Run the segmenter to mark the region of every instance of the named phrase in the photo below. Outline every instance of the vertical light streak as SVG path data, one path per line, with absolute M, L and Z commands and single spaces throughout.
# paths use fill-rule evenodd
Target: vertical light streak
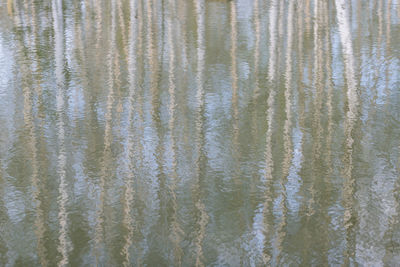
M 13 13 L 15 12 L 14 16 L 12 16 L 13 21 L 14 19 L 14 24 L 17 26 L 21 26 L 21 12 L 22 12 L 18 6 L 18 5 L 17 1 L 14 1 L 12 0 L 11 5 L 12 3 L 12 5 L 11 9 Z
M 34 96 L 30 91 L 30 85 L 34 82 L 32 73 L 35 69 L 33 62 L 39 63 L 37 56 L 33 56 L 32 63 L 30 66 L 29 71 L 32 81 L 25 81 L 28 83 L 23 87 L 24 97 L 24 114 L 25 122 L 29 130 L 31 156 L 32 160 L 32 179 L 33 197 L 36 208 L 35 227 L 35 232 L 37 239 L 37 247 L 39 259 L 42 266 L 48 266 L 47 253 L 44 240 L 45 226 L 44 212 L 41 207 L 40 193 L 41 185 L 39 177 L 39 161 L 38 148 L 37 150 L 38 143 L 35 126 L 35 119 L 33 113 L 33 105 L 32 100 Z M 31 1 L 31 10 L 32 18 L 31 23 L 34 30 L 31 38 L 32 42 L 30 45 L 34 48 L 36 48 L 36 44 L 37 28 L 35 7 L 33 1 Z M 41 98 L 40 82 L 37 84 L 33 84 L 38 95 L 39 105 Z
M 297 0 L 298 9 L 297 14 L 298 14 L 297 23 L 297 53 L 298 57 L 297 58 L 298 66 L 297 70 L 298 74 L 297 75 L 298 93 L 298 125 L 300 129 L 301 135 L 301 139 L 299 147 L 300 147 L 300 155 L 301 153 L 300 159 L 302 163 L 304 159 L 303 151 L 304 141 L 304 135 L 303 130 L 305 126 L 305 94 L 303 85 L 304 65 L 303 53 L 304 53 L 303 45 L 304 39 L 303 34 L 304 16 L 303 18 L 304 13 L 303 0 Z M 301 167 L 299 165 L 299 170 Z
M 95 13 L 95 17 L 96 27 L 95 25 L 96 31 L 96 51 L 98 51 L 100 47 L 101 42 L 103 39 L 102 33 L 103 29 L 102 23 L 103 21 L 103 15 L 102 4 L 102 0 L 97 0 L 96 2 L 95 0 L 96 9 Z
M 320 120 L 322 104 L 323 86 L 323 68 L 322 59 L 323 55 L 321 37 L 320 31 L 321 19 L 321 11 L 319 7 L 319 1 L 317 0 L 314 3 L 314 17 L 315 21 L 314 26 L 314 52 L 314 82 L 313 86 L 316 91 L 314 99 L 314 106 L 313 119 L 312 126 L 314 135 L 312 148 L 313 152 L 312 162 L 313 170 L 312 178 L 311 184 L 309 189 L 311 197 L 310 197 L 308 205 L 308 217 L 312 216 L 315 212 L 314 208 L 316 191 L 315 187 L 317 172 L 316 174 L 314 170 L 316 165 L 316 161 L 320 159 L 321 147 L 321 134 L 323 130 L 321 126 L 321 122 Z
M 349 109 L 347 113 L 347 123 L 354 122 L 354 119 L 356 119 L 357 113 L 358 99 L 354 67 L 354 56 L 352 42 L 351 34 L 351 30 L 348 19 L 348 12 L 346 8 L 346 2 L 343 0 L 335 0 L 337 12 L 337 17 L 339 29 L 339 33 L 342 47 L 342 51 L 344 59 L 345 69 L 345 75 L 347 86 L 347 97 L 349 104 Z M 352 130 L 352 126 L 350 129 Z
M 170 225 L 171 231 L 169 237 L 170 240 L 173 245 L 174 266 L 181 266 L 182 262 L 183 251 L 180 246 L 181 238 L 183 232 L 179 224 L 178 217 L 178 204 L 176 192 L 178 180 L 177 169 L 176 149 L 175 130 L 176 104 L 175 66 L 175 60 L 174 41 L 175 37 L 173 28 L 175 4 L 175 0 L 169 0 L 169 12 L 167 20 L 168 48 L 169 54 L 168 65 L 169 63 L 168 71 L 169 69 L 168 82 L 169 86 L 168 90 L 169 96 L 169 104 L 168 108 L 169 112 L 169 120 L 168 125 L 170 137 L 170 145 L 172 161 L 172 168 L 170 178 L 169 190 L 171 199 L 171 220 Z
M 248 242 L 255 243 L 255 252 L 251 251 L 249 256 L 251 264 L 258 264 L 255 262 L 263 261 L 264 236 L 262 231 L 264 222 L 263 215 L 262 204 L 257 206 L 254 211 L 252 231 L 251 235 L 253 239 Z M 257 99 L 260 93 L 259 82 L 259 67 L 260 47 L 261 31 L 259 5 L 259 0 L 255 0 L 253 10 L 254 8 L 254 26 L 255 36 L 254 61 L 254 77 L 255 87 L 253 91 L 253 104 L 256 108 Z M 256 109 L 254 108 L 252 116 L 252 137 L 254 141 L 254 147 L 257 147 L 258 127 L 257 128 L 258 119 Z M 255 253 L 256 259 L 252 258 Z M 257 168 L 255 167 L 255 171 L 258 172 Z
M 149 57 L 149 63 L 151 74 L 152 74 L 150 83 L 152 96 L 153 98 L 153 103 L 157 101 L 158 90 L 157 85 L 158 73 L 157 64 L 156 59 L 157 61 L 157 51 L 154 42 L 153 37 L 154 39 L 153 23 L 152 4 L 152 0 L 148 0 L 147 2 L 146 0 L 147 22 L 147 53 Z M 155 116 L 156 108 L 157 107 L 153 107 L 152 114 L 153 112 L 153 116 Z
M 279 265 L 281 260 L 282 246 L 283 241 L 286 235 L 287 215 L 287 196 L 286 185 L 293 154 L 291 138 L 292 119 L 291 106 L 292 74 L 292 58 L 293 36 L 293 19 L 294 1 L 290 1 L 289 3 L 287 21 L 287 45 L 285 59 L 286 57 L 285 90 L 284 94 L 285 96 L 285 109 L 286 117 L 284 125 L 284 148 L 285 154 L 283 162 L 282 178 L 280 181 L 280 187 L 282 199 L 280 203 L 280 208 L 282 213 L 282 217 L 277 228 L 277 236 L 275 248 L 277 250 L 275 263 Z
M 205 206 L 202 200 L 201 185 L 201 171 L 203 158 L 202 154 L 203 152 L 204 133 L 203 117 L 202 119 L 204 108 L 204 76 L 205 54 L 205 13 L 204 0 L 195 0 L 197 25 L 197 70 L 196 85 L 197 89 L 196 96 L 197 103 L 196 112 L 196 144 L 195 151 L 196 155 L 195 180 L 195 184 L 193 190 L 195 206 L 199 215 L 199 218 L 197 222 L 197 234 L 194 241 L 195 247 L 195 266 L 204 266 L 203 259 L 203 250 L 202 245 L 205 234 L 206 227 L 209 217 L 205 209 Z
M 261 36 L 260 27 L 261 27 L 260 23 L 259 0 L 255 0 L 253 10 L 254 8 L 254 29 L 255 39 L 254 56 L 253 60 L 254 64 L 253 69 L 254 67 L 254 87 L 253 92 L 252 101 L 255 106 L 260 93 L 259 71 L 260 59 L 260 44 Z M 257 122 L 257 113 L 254 109 L 252 116 L 252 122 L 251 129 L 253 133 L 253 138 L 255 141 L 258 131 Z
M 398 1 L 398 0 L 397 1 L 397 16 L 400 17 L 400 5 Z
M 325 65 L 326 75 L 325 86 L 327 89 L 326 103 L 327 111 L 327 134 L 326 138 L 325 159 L 325 164 L 327 167 L 326 176 L 327 178 L 334 177 L 334 168 L 332 151 L 333 147 L 334 117 L 333 119 L 334 113 L 333 107 L 334 105 L 334 100 L 333 96 L 334 92 L 333 78 L 332 59 L 333 58 L 332 51 L 332 37 L 330 33 L 326 30 L 325 36 L 326 40 L 324 49 L 326 52 L 326 58 Z M 331 15 L 329 9 L 329 3 L 325 3 L 323 9 L 324 25 L 329 28 L 331 20 Z M 329 214 L 324 214 L 327 219 L 329 224 L 326 235 L 328 236 L 329 233 L 336 232 L 333 227 L 334 221 L 333 216 L 329 216 Z M 327 258 L 328 262 L 324 262 L 325 264 L 329 264 L 330 254 L 328 251 L 335 246 L 331 243 L 333 245 L 328 245 L 325 250 L 327 254 L 325 258 Z M 328 205 L 334 206 L 336 204 L 334 203 Z M 328 196 L 325 198 L 329 198 L 329 194 Z M 328 241 L 329 239 L 325 239 Z
M 27 125 L 30 130 L 29 137 L 30 135 L 30 145 L 33 171 L 32 176 L 32 180 L 33 196 L 36 208 L 35 229 L 37 240 L 37 246 L 39 259 L 42 266 L 48 266 L 49 264 L 47 258 L 47 252 L 44 241 L 45 226 L 44 213 L 41 207 L 42 204 L 39 196 L 40 196 L 39 166 L 37 143 L 37 138 L 35 130 L 34 120 L 32 114 L 32 104 L 30 99 L 24 101 L 29 103 L 29 107 L 27 111 L 23 117 L 27 116 Z M 24 96 L 30 98 L 30 95 Z
M 187 37 L 186 28 L 187 26 L 186 21 L 188 17 L 187 11 L 186 10 L 186 1 L 183 1 L 185 4 L 181 3 L 180 4 L 178 0 L 178 8 L 177 6 L 178 12 L 177 10 L 178 15 L 176 15 L 180 18 L 186 18 L 181 20 L 180 19 L 180 24 L 177 28 L 178 32 L 178 36 L 181 36 L 182 41 L 180 42 L 184 45 L 181 48 L 182 67 L 184 71 L 187 71 L 188 65 L 189 64 L 188 59 L 188 54 L 186 44 L 187 46 Z
M 391 89 L 389 84 L 390 82 L 390 69 L 391 39 L 391 10 L 390 8 L 392 4 L 392 0 L 388 0 L 386 10 L 386 41 L 385 58 L 385 62 L 386 66 L 385 71 L 385 94 L 387 98 L 389 98 L 390 92 Z M 386 108 L 388 108 L 388 103 L 389 105 L 390 101 L 386 101 L 387 104 L 385 104 Z
M 37 139 L 34 122 L 33 109 L 33 105 L 32 101 L 33 95 L 31 91 L 30 85 L 32 81 L 31 77 L 24 77 L 23 85 L 23 90 L 24 106 L 23 110 L 25 125 L 29 132 L 29 138 L 30 136 L 29 145 L 30 154 L 32 165 L 32 174 L 31 178 L 33 195 L 33 200 L 36 207 L 35 228 L 35 232 L 37 239 L 37 243 L 38 255 L 42 265 L 47 267 L 48 263 L 46 257 L 46 250 L 43 243 L 44 225 L 43 212 L 40 208 L 41 202 L 39 196 L 39 173 L 38 158 Z M 30 76 L 29 71 L 26 67 L 26 63 L 22 65 L 21 72 L 23 75 Z M 31 69 L 32 65 L 28 67 Z
M 354 56 L 352 42 L 350 25 L 348 19 L 348 12 L 346 6 L 346 2 L 343 0 L 335 0 L 336 7 L 337 11 L 337 16 L 339 31 L 340 38 L 342 46 L 342 52 L 344 57 L 345 69 L 345 75 L 346 81 L 348 88 L 347 93 L 347 97 L 350 101 L 349 105 L 350 111 L 349 109 L 350 115 L 355 116 L 355 111 L 357 103 L 353 101 L 357 100 L 356 85 L 354 67 Z
M 382 51 L 383 31 L 383 9 L 382 5 L 384 0 L 376 0 L 378 1 L 377 12 L 376 10 L 378 17 L 378 32 L 376 50 L 375 72 L 375 76 L 374 78 L 375 82 L 374 89 L 376 95 L 375 96 L 373 100 L 374 102 L 375 100 L 374 106 L 376 106 L 376 101 L 378 97 L 379 93 L 377 89 L 379 81 L 381 77 L 380 69 L 383 62 L 382 59 Z M 376 111 L 376 109 L 374 109 L 374 114 Z
M 279 55 L 282 55 L 282 51 L 284 47 L 284 41 L 283 36 L 284 30 L 285 10 L 286 2 L 284 1 L 279 1 L 279 8 L 277 20 L 278 20 L 277 29 L 278 27 L 278 34 L 277 41 L 279 45 L 277 45 L 277 50 L 276 54 L 278 55 L 276 58 L 276 68 L 277 74 L 281 67 L 282 63 L 281 65 L 282 57 Z M 277 81 L 279 80 L 277 76 Z
M 326 35 L 327 40 L 325 44 L 325 50 L 327 55 L 326 59 L 326 63 L 325 67 L 327 71 L 326 85 L 327 89 L 327 110 L 328 120 L 327 131 L 326 152 L 326 165 L 328 169 L 327 176 L 328 178 L 333 174 L 332 157 L 332 148 L 333 120 L 333 88 L 334 90 L 333 81 L 332 56 L 332 43 L 331 36 L 328 32 Z M 330 16 L 328 10 L 327 3 L 325 6 L 325 11 L 324 15 L 325 19 L 325 25 L 329 25 L 330 20 Z
M 32 41 L 32 47 L 36 48 L 34 50 L 38 49 L 38 45 L 36 41 L 36 38 L 40 35 L 39 30 L 40 25 L 38 25 L 37 20 L 37 15 L 35 1 L 31 0 L 32 28 L 33 26 Z M 41 74 L 42 70 L 41 68 L 40 70 L 40 60 L 38 54 L 39 53 L 34 53 L 33 57 L 33 61 L 36 62 L 37 66 L 36 74 Z M 41 100 L 42 98 L 42 92 L 41 81 L 39 81 L 35 87 L 35 90 L 38 96 L 38 99 Z
M 381 24 L 381 19 L 382 13 L 381 4 L 378 5 L 378 9 L 376 6 L 377 4 L 377 0 L 373 1 L 373 6 L 371 3 L 368 7 L 371 11 L 370 20 L 369 24 L 370 28 L 368 29 L 371 33 L 369 48 L 370 48 L 369 58 L 375 58 L 374 62 L 372 62 L 373 67 L 370 68 L 375 70 L 373 79 L 373 83 L 370 90 L 371 92 L 371 101 L 369 107 L 369 113 L 367 117 L 367 124 L 370 128 L 377 111 L 377 101 L 379 93 L 377 88 L 379 83 L 380 78 L 381 54 L 381 46 L 382 38 L 381 36 L 383 28 Z M 374 13 L 378 13 L 378 34 L 377 39 L 374 31 L 375 30 L 371 27 L 376 26 L 374 19 L 375 18 Z M 378 43 L 376 45 L 372 43 L 376 38 Z
M 96 30 L 96 27 L 91 27 L 91 21 L 92 19 L 90 15 L 89 10 L 95 13 L 92 0 L 84 0 L 84 11 L 83 13 L 85 20 L 81 22 L 85 25 L 83 26 L 82 26 L 84 33 L 85 31 L 85 36 L 92 32 L 93 28 Z
M 57 163 L 57 172 L 60 181 L 59 188 L 58 206 L 59 206 L 58 218 L 60 226 L 59 243 L 57 249 L 61 256 L 58 266 L 67 266 L 69 262 L 68 259 L 68 254 L 72 247 L 71 243 L 68 236 L 68 219 L 66 207 L 68 200 L 66 177 L 66 159 L 65 136 L 65 124 L 64 120 L 65 104 L 64 94 L 65 84 L 63 71 L 64 61 L 64 49 L 63 26 L 62 0 L 52 0 L 53 21 L 55 45 L 55 68 L 56 78 L 57 94 L 56 98 L 58 119 L 57 120 L 57 134 L 59 145 L 59 149 Z
M 275 66 L 277 58 L 276 52 L 277 44 L 277 12 L 278 1 L 276 0 L 272 0 L 269 15 L 269 35 L 270 33 L 269 39 L 270 37 L 269 44 L 269 59 L 268 76 L 268 80 L 271 84 L 275 79 L 276 71 L 276 66 Z
M 8 215 L 7 209 L 5 205 L 5 200 L 3 196 L 5 196 L 5 191 L 7 186 L 5 184 L 3 173 L 2 161 L 0 161 L 0 215 L 2 219 L 2 224 L 0 227 L 0 231 L 4 231 L 3 223 L 5 222 L 9 222 L 10 219 Z M 7 241 L 3 234 L 1 234 L 0 237 L 0 262 L 3 266 L 7 266 L 7 264 L 9 260 L 7 256 L 10 249 Z
M 384 209 L 384 214 L 388 217 L 386 223 L 387 227 L 384 231 L 383 238 L 386 242 L 385 251 L 386 249 L 385 255 L 382 259 L 381 264 L 382 262 L 386 265 L 392 265 L 396 260 L 394 256 L 397 252 L 393 241 L 397 225 L 399 225 L 399 208 L 400 176 L 400 145 L 397 149 L 399 156 L 397 160 L 397 166 L 393 168 L 395 172 L 393 179 L 393 181 L 390 186 L 386 186 L 386 192 L 381 192 L 382 186 L 378 182 L 377 186 L 376 195 L 380 194 L 384 194 L 381 203 L 392 207 L 390 212 Z M 384 114 L 390 114 L 390 106 L 392 98 L 390 96 L 392 95 L 391 90 L 394 90 L 390 85 L 391 37 L 391 10 L 392 0 L 388 0 L 386 5 L 386 37 L 385 60 L 386 65 L 385 72 L 385 92 L 386 100 L 384 106 Z M 385 216 L 382 216 L 381 230 L 385 225 L 384 220 Z M 379 236 L 377 236 L 377 240 L 379 240 Z M 390 259 L 390 255 L 393 259 Z
M 116 0 L 117 2 L 118 15 L 119 25 L 121 31 L 122 41 L 124 49 L 124 53 L 128 61 L 129 55 L 129 51 L 127 50 L 128 46 L 127 42 L 128 42 L 126 34 L 126 30 L 124 17 L 122 8 L 122 0 Z M 131 16 L 131 20 L 133 18 L 135 18 L 135 16 Z M 130 3 L 132 6 L 131 0 Z
M 137 74 L 136 77 L 138 83 L 141 84 L 144 79 L 144 61 L 145 55 L 143 46 L 144 32 L 143 28 L 144 22 L 143 7 L 143 3 L 141 0 L 137 2 L 137 13 L 133 15 L 137 17 L 137 43 L 135 52 L 137 68 L 136 69 Z M 137 136 L 139 137 L 144 135 L 143 122 L 144 122 L 143 105 L 143 99 L 141 87 L 137 87 L 136 93 L 137 105 L 136 103 L 138 118 L 138 123 L 139 127 L 136 128 Z M 139 167 L 143 167 L 144 150 L 141 138 L 136 138 L 135 142 L 137 154 L 139 157 L 137 163 Z M 145 227 L 141 224 L 144 220 L 142 219 L 144 212 L 145 207 L 139 207 L 137 211 L 138 218 L 136 219 L 137 223 L 138 233 L 142 232 Z M 145 239 L 142 239 L 143 243 L 138 248 L 136 263 L 137 266 L 141 266 L 143 258 L 145 254 Z M 139 201 L 143 201 L 143 196 L 141 190 L 135 190 L 136 194 L 135 198 Z
M 99 194 L 100 194 L 99 205 L 96 214 L 97 216 L 95 230 L 95 257 L 97 266 L 100 263 L 105 261 L 105 244 L 106 240 L 104 238 L 105 232 L 104 219 L 105 215 L 104 212 L 106 204 L 107 193 L 106 182 L 108 168 L 110 168 L 111 149 L 112 137 L 112 111 L 114 100 L 114 68 L 113 64 L 114 60 L 114 53 L 116 49 L 115 44 L 116 19 L 115 16 L 115 0 L 111 0 L 111 26 L 110 30 L 111 36 L 109 51 L 107 56 L 108 78 L 108 93 L 106 105 L 105 124 L 104 144 L 103 159 L 100 175 Z
M 311 0 L 305 0 L 305 6 L 303 8 L 305 20 L 305 26 L 306 34 L 309 34 L 311 31 L 311 25 L 312 17 L 310 13 L 310 8 L 311 10 L 310 4 Z M 299 29 L 302 30 L 304 29 Z
M 13 14 L 13 0 L 7 0 L 7 10 L 9 15 L 12 16 Z
M 364 15 L 362 7 L 362 0 L 357 0 L 356 13 L 356 14 L 357 34 L 355 44 L 354 46 L 356 50 L 355 52 L 357 57 L 362 58 L 361 51 L 362 51 L 361 48 L 362 43 L 363 25 L 362 20 Z M 355 66 L 357 69 L 357 73 L 362 73 L 361 70 L 362 60 L 360 59 L 357 66 Z M 360 75 L 360 79 L 362 78 Z
M 132 215 L 132 207 L 134 199 L 134 189 L 133 185 L 135 178 L 134 153 L 135 152 L 134 145 L 134 135 L 133 131 L 134 121 L 134 112 L 135 114 L 134 106 L 136 91 L 136 66 L 137 62 L 136 57 L 136 36 L 137 38 L 135 13 L 136 11 L 136 0 L 130 0 L 130 22 L 129 29 L 130 33 L 129 44 L 129 53 L 127 58 L 129 71 L 128 75 L 129 83 L 128 110 L 127 138 L 127 142 L 125 158 L 126 167 L 125 174 L 125 188 L 123 212 L 123 224 L 127 231 L 125 238 L 125 242 L 121 253 L 124 258 L 123 263 L 124 266 L 131 266 L 131 261 L 130 248 L 133 242 L 134 228 L 134 219 Z
M 354 256 L 355 237 L 354 228 L 355 224 L 354 219 L 355 214 L 353 208 L 354 189 L 353 166 L 353 148 L 354 140 L 352 136 L 355 122 L 357 118 L 358 98 L 354 68 L 354 58 L 351 34 L 351 30 L 349 22 L 348 12 L 345 0 L 335 0 L 337 18 L 339 30 L 339 34 L 342 47 L 342 51 L 344 59 L 346 84 L 347 88 L 347 93 L 348 109 L 346 113 L 345 126 L 345 136 L 346 140 L 345 147 L 344 164 L 345 164 L 343 172 L 344 176 L 343 195 L 344 216 L 343 221 L 346 232 L 346 247 L 344 264 L 349 265 L 351 260 Z
M 142 28 L 142 24 L 139 24 L 140 33 L 146 32 L 146 46 L 145 58 L 147 62 L 143 63 L 145 67 L 143 75 L 149 78 L 147 83 L 149 87 L 150 103 L 150 108 L 149 115 L 151 116 L 150 120 L 150 124 L 153 139 L 151 144 L 145 144 L 144 150 L 150 149 L 154 152 L 154 156 L 149 163 L 148 167 L 152 169 L 151 176 L 149 179 L 149 191 L 146 197 L 151 198 L 151 201 L 145 199 L 148 203 L 143 211 L 144 225 L 142 232 L 144 236 L 142 257 L 144 257 L 150 248 L 150 242 L 153 228 L 157 222 L 164 223 L 159 219 L 162 218 L 161 211 L 161 205 L 166 204 L 160 199 L 161 193 L 166 188 L 163 188 L 163 179 L 160 179 L 160 175 L 162 164 L 160 160 L 160 155 L 163 155 L 162 151 L 160 131 L 159 105 L 160 105 L 158 81 L 160 77 L 158 66 L 159 65 L 157 53 L 157 48 L 154 43 L 155 33 L 153 29 L 154 25 L 156 25 L 156 21 L 153 21 L 153 0 L 145 1 L 146 28 Z M 139 39 L 139 50 L 142 44 L 140 37 Z M 142 102 L 139 94 L 138 102 Z M 143 115 L 139 115 L 140 119 L 144 116 Z M 139 6 L 141 6 L 141 1 L 139 1 Z M 140 7 L 138 11 L 142 11 Z M 163 226 L 156 226 L 161 228 Z
M 239 119 L 238 100 L 238 87 L 237 64 L 237 55 L 236 57 L 237 49 L 237 34 L 236 5 L 235 1 L 230 1 L 230 10 L 231 14 L 230 15 L 231 37 L 231 49 L 230 53 L 231 59 L 231 66 L 232 88 L 232 96 L 233 118 L 233 143 L 235 148 L 233 152 L 235 154 L 234 157 L 237 158 L 238 152 L 239 124 L 238 126 Z M 239 165 L 236 161 L 235 166 Z
M 260 88 L 259 87 L 259 68 L 260 48 L 260 41 L 261 37 L 260 28 L 260 23 L 259 4 L 259 0 L 255 0 L 254 3 L 254 21 L 255 35 L 256 41 L 255 39 L 254 58 L 254 68 L 255 86 L 253 94 L 253 100 L 254 100 L 258 97 Z
M 267 119 L 266 145 L 265 154 L 265 176 L 263 180 L 265 188 L 264 194 L 263 215 L 264 226 L 263 233 L 264 245 L 262 258 L 264 264 L 268 265 L 271 259 L 271 253 L 267 250 L 270 250 L 270 239 L 271 231 L 268 218 L 271 214 L 272 196 L 271 198 L 272 192 L 271 191 L 273 176 L 272 176 L 274 168 L 272 154 L 272 144 L 273 122 L 275 111 L 276 79 L 276 71 L 277 67 L 276 65 L 277 57 L 276 53 L 277 47 L 277 24 L 278 0 L 272 0 L 271 3 L 269 15 L 269 55 L 268 78 L 268 82 L 270 89 L 267 101 L 267 109 L 266 113 Z
M 32 25 L 31 21 L 32 19 L 31 14 L 29 14 L 29 10 L 28 6 L 29 2 L 27 1 L 23 1 L 23 6 L 24 6 L 23 10 L 23 14 L 24 20 L 23 18 L 23 23 L 25 26 L 30 25 Z M 29 45 L 29 40 L 30 39 L 26 40 Z
M 191 78 L 188 74 L 192 72 L 192 64 L 191 60 L 192 56 L 191 52 L 192 44 L 189 40 L 188 22 L 192 19 L 192 14 L 196 12 L 190 13 L 193 9 L 188 9 L 188 5 L 190 5 L 190 2 L 183 0 L 178 0 L 178 13 L 177 15 L 179 19 L 178 36 L 177 38 L 183 40 L 179 42 L 183 46 L 180 46 L 181 52 L 179 53 L 181 62 L 179 64 L 181 65 L 182 71 L 179 76 L 180 80 L 180 88 L 188 88 Z M 180 105 L 178 110 L 180 110 L 177 114 L 183 116 L 178 116 L 177 119 L 181 124 L 183 129 L 188 129 L 188 125 L 190 120 L 189 116 L 185 116 L 189 111 L 189 105 Z M 187 91 L 183 90 L 177 95 L 177 99 L 184 101 L 187 97 Z M 189 141 L 188 136 L 184 133 L 182 142 L 184 146 L 189 147 Z M 186 130 L 183 131 L 187 132 Z

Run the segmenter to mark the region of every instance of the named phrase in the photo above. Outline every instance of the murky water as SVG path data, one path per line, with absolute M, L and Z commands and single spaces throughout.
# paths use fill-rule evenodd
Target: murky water
M 357 266 L 400 266 L 400 0 L 267 0 L 193 0 L 93 0 L 71 1 L 0 0 L 0 266 Z

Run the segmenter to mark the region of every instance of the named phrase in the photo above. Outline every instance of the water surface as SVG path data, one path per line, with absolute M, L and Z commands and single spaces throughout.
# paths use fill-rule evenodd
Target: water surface
M 234 1 L 212 0 L 80 0 L 0 0 L 0 266 L 362 266 L 399 266 L 400 255 L 400 0 L 238 0 Z

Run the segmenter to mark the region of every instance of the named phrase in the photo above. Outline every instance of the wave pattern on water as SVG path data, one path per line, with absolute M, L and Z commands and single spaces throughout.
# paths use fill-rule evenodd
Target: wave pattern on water
M 215 266 L 351 265 L 394 266 L 400 262 L 400 193 L 400 70 L 399 47 L 400 0 L 361 1 L 327 0 L 235 0 L 171 0 L 53 1 L 3 0 L 0 8 L 0 265 L 9 266 Z

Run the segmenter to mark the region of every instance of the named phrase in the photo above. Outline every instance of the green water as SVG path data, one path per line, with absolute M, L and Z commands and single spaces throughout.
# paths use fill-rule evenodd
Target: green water
M 0 0 L 0 266 L 381 266 L 400 266 L 400 0 L 143 0 Z

